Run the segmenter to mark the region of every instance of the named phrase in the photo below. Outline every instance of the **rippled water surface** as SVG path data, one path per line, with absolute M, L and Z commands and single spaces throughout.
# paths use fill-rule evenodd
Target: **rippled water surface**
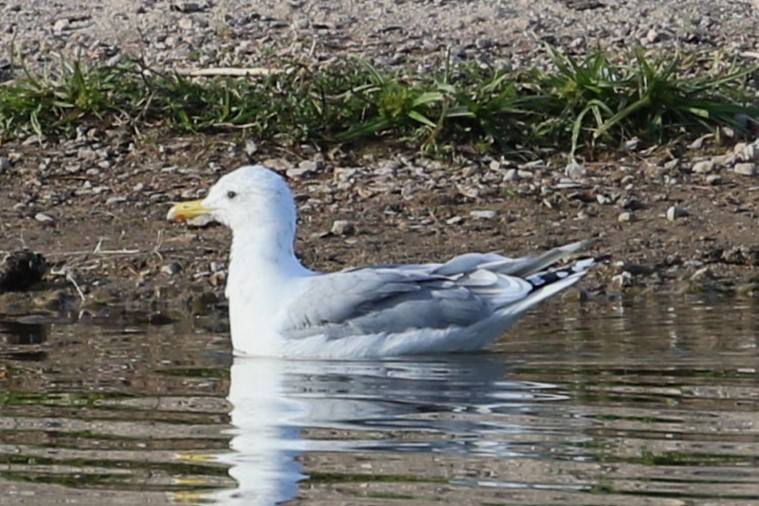
M 374 362 L 331 362 L 232 360 L 225 335 L 196 329 L 188 322 L 163 326 L 40 323 L 39 318 L 0 317 L 0 504 L 274 504 L 419 505 L 432 503 L 530 505 L 759 505 L 759 354 L 757 347 L 759 305 L 751 301 L 701 301 L 676 298 L 579 305 L 545 304 L 485 354 Z

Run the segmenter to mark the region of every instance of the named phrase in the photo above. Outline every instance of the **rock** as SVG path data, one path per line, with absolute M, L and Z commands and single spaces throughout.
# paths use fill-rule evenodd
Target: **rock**
M 304 160 L 297 167 L 293 167 L 286 170 L 286 174 L 288 178 L 295 179 L 299 179 L 312 174 L 316 172 L 320 167 L 319 163 L 314 161 Z
M 335 220 L 332 225 L 330 232 L 334 235 L 341 236 L 349 235 L 355 233 L 355 226 L 353 223 L 346 220 Z
M 687 216 L 688 212 L 684 209 L 678 206 L 672 206 L 666 211 L 666 216 L 669 221 L 673 221 L 679 218 Z
M 566 176 L 573 180 L 579 180 L 583 178 L 587 173 L 587 169 L 582 165 L 574 161 L 572 161 L 566 166 L 564 171 Z
M 650 43 L 654 43 L 658 42 L 663 39 L 662 38 L 662 34 L 656 30 L 652 28 L 646 34 L 646 41 Z
M 249 157 L 251 157 L 258 152 L 258 146 L 256 142 L 252 140 L 246 140 L 245 143 L 244 150 L 245 154 Z
M 637 151 L 641 144 L 641 140 L 637 137 L 635 137 L 624 142 L 624 149 L 628 151 Z
M 70 21 L 66 18 L 64 18 L 57 20 L 53 25 L 53 31 L 56 33 L 60 33 L 67 29 L 70 25 Z
M 716 279 L 714 274 L 709 267 L 703 267 L 695 272 L 690 278 L 691 281 L 708 280 Z
M 669 171 L 677 169 L 680 165 L 681 161 L 678 157 L 668 161 L 663 164 L 664 169 Z
M 518 180 L 519 178 L 517 169 L 511 169 L 507 170 L 503 177 L 504 182 L 513 182 Z
M 634 280 L 633 275 L 629 272 L 625 271 L 621 273 L 613 276 L 611 279 L 612 284 L 620 288 L 630 287 L 634 285 Z
M 195 228 L 202 228 L 207 226 L 215 222 L 214 218 L 208 214 L 199 215 L 191 218 L 186 222 L 188 227 Z
M 600 193 L 596 195 L 596 200 L 599 204 L 604 205 L 608 205 L 613 203 L 613 199 L 611 197 Z
M 618 221 L 621 222 L 629 222 L 633 221 L 633 214 L 630 212 L 623 212 L 618 215 Z
M 713 171 L 715 167 L 715 162 L 712 160 L 705 160 L 694 163 L 691 170 L 695 173 L 709 173 Z
M 528 170 L 519 170 L 518 169 L 517 174 L 520 179 L 532 179 L 534 176 L 533 172 L 532 172 Z
M 161 273 L 166 274 L 170 276 L 174 275 L 178 273 L 182 270 L 182 265 L 177 262 L 171 262 L 162 266 L 160 270 Z
M 733 171 L 737 174 L 745 176 L 753 176 L 757 174 L 756 164 L 752 162 L 743 162 L 735 164 Z
M 498 212 L 494 210 L 474 210 L 469 213 L 472 217 L 479 219 L 493 219 L 498 216 Z
M 127 201 L 127 198 L 122 196 L 113 196 L 115 197 L 111 197 L 106 200 L 106 205 L 112 205 L 119 204 L 123 203 Z
M 721 176 L 717 175 L 708 175 L 706 179 L 707 184 L 712 185 L 718 185 L 722 183 L 722 180 Z
M 463 221 L 463 217 L 459 216 L 455 216 L 446 220 L 446 224 L 451 225 L 455 225 L 460 223 Z
M 35 214 L 34 218 L 35 220 L 44 224 L 52 224 L 55 222 L 55 218 L 48 214 L 41 212 L 39 212 Z
M 40 281 L 49 268 L 46 260 L 43 255 L 26 250 L 22 250 L 8 253 L 0 264 L 0 292 L 7 291 L 18 291 L 25 290 L 35 283 Z
M 207 9 L 207 6 L 200 4 L 196 2 L 174 2 L 172 6 L 173 10 L 184 13 L 190 13 L 201 12 Z
M 0 175 L 10 170 L 12 166 L 12 162 L 8 158 L 4 157 L 0 157 Z

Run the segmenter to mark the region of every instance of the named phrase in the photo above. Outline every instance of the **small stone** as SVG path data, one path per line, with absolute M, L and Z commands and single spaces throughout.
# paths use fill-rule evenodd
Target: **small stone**
M 331 230 L 332 235 L 342 236 L 349 235 L 355 233 L 355 227 L 353 223 L 346 220 L 335 220 L 332 225 Z
M 178 23 L 177 23 L 180 29 L 187 30 L 191 30 L 193 27 L 193 23 L 194 25 L 192 18 L 188 17 L 183 17 L 179 19 Z
M 599 204 L 603 205 L 607 205 L 613 203 L 613 202 L 612 198 L 606 195 L 600 193 L 596 195 L 596 200 Z
M 759 147 L 756 143 L 752 143 L 745 148 L 744 155 L 747 161 L 751 161 L 758 162 L 759 160 Z
M 611 278 L 612 284 L 620 288 L 628 287 L 633 286 L 634 282 L 633 276 L 629 271 L 625 271 L 616 275 Z
M 193 228 L 202 228 L 207 226 L 215 222 L 214 218 L 208 214 L 199 215 L 194 217 L 187 220 L 187 226 Z
M 587 169 L 582 165 L 574 161 L 572 161 L 566 166 L 564 171 L 566 176 L 573 180 L 579 180 L 583 178 L 587 173 Z
M 70 23 L 69 19 L 65 18 L 56 21 L 53 26 L 53 31 L 56 33 L 60 33 L 67 29 L 70 25 Z
M 715 279 L 715 275 L 709 267 L 703 267 L 695 272 L 691 277 L 691 281 L 707 280 L 711 280 Z
M 531 179 L 535 176 L 534 175 L 531 171 L 527 170 L 518 170 L 517 173 L 518 178 L 523 179 Z
M 517 175 L 517 170 L 512 168 L 512 169 L 507 170 L 505 174 L 504 175 L 504 182 L 513 182 L 518 180 L 519 178 L 518 173 Z
M 172 9 L 184 13 L 191 13 L 204 11 L 206 7 L 196 2 L 176 2 L 172 5 Z
M 446 220 L 446 224 L 451 225 L 455 225 L 460 223 L 463 221 L 463 217 L 459 216 L 455 216 Z
M 258 146 L 256 142 L 252 140 L 246 140 L 245 143 L 244 150 L 245 154 L 249 157 L 251 157 L 258 152 Z
M 711 160 L 705 160 L 694 163 L 692 167 L 692 172 L 697 173 L 708 173 L 713 171 L 715 167 L 715 162 Z
M 494 210 L 474 210 L 469 213 L 473 218 L 480 219 L 493 219 L 498 216 L 498 212 Z
M 106 200 L 106 205 L 112 205 L 119 204 L 123 203 L 127 201 L 126 197 L 120 196 L 113 196 L 115 197 L 111 197 Z
M 223 286 L 226 282 L 227 275 L 226 271 L 219 271 L 211 274 L 209 281 L 210 284 L 215 287 L 219 287 Z
M 177 262 L 171 262 L 167 264 L 162 266 L 160 270 L 161 273 L 166 274 L 170 276 L 174 275 L 180 272 L 182 269 L 181 265 Z
M 618 215 L 618 221 L 623 223 L 625 222 L 629 222 L 633 221 L 633 214 L 630 212 L 623 212 Z
M 687 216 L 688 214 L 686 210 L 678 206 L 672 206 L 666 211 L 666 216 L 669 221 L 673 221 L 679 218 Z
M 665 162 L 663 166 L 665 170 L 670 170 L 670 171 L 678 168 L 680 164 L 680 159 L 676 158 L 673 159 L 666 162 Z
M 38 212 L 34 217 L 36 221 L 40 222 L 44 224 L 51 224 L 55 222 L 55 218 L 48 214 L 42 212 Z
M 699 150 L 703 149 L 704 143 L 706 139 L 707 136 L 701 136 L 692 142 L 688 147 L 689 149 L 694 150 Z
M 756 175 L 757 170 L 755 164 L 751 162 L 743 162 L 735 164 L 733 171 L 737 174 L 745 176 L 752 176 Z
M 6 172 L 11 169 L 12 165 L 11 160 L 5 157 L 0 157 L 0 174 L 2 174 Z
M 712 185 L 718 185 L 722 183 L 722 179 L 721 176 L 717 175 L 710 175 L 706 177 L 706 180 L 707 184 Z
M 286 173 L 287 177 L 293 179 L 299 179 L 312 174 L 316 172 L 319 168 L 319 164 L 315 161 L 303 160 L 297 167 L 287 168 Z
M 641 144 L 641 140 L 637 137 L 635 137 L 624 142 L 624 149 L 628 151 L 637 151 Z

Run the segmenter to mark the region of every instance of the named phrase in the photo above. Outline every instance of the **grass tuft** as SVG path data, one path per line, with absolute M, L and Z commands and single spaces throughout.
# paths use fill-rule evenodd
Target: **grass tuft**
M 82 61 L 63 62 L 53 71 L 41 75 L 25 69 L 15 80 L 0 85 L 0 140 L 36 136 L 71 136 L 80 126 L 130 126 L 137 130 L 160 125 L 181 132 L 212 132 L 246 129 L 251 136 L 281 142 L 348 143 L 400 140 L 421 147 L 450 150 L 467 147 L 475 150 L 506 152 L 517 149 L 568 149 L 570 153 L 616 147 L 634 136 L 649 144 L 665 143 L 682 138 L 693 138 L 723 127 L 740 128 L 738 118 L 759 118 L 751 79 L 758 69 L 726 60 L 722 54 L 645 53 L 641 47 L 616 54 L 598 49 L 579 59 L 548 46 L 549 65 L 516 71 L 470 63 L 446 66 L 438 72 L 422 73 L 383 70 L 361 60 L 342 60 L 328 66 L 314 67 L 291 64 L 263 77 L 234 78 L 230 77 L 192 78 L 171 72 L 158 72 L 133 62 L 110 66 L 87 66 Z

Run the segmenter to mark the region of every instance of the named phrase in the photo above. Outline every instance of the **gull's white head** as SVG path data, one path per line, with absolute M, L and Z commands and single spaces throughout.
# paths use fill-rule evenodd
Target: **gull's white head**
M 185 220 L 198 215 L 209 214 L 217 221 L 231 228 L 234 234 L 259 231 L 266 229 L 293 237 L 295 232 L 296 210 L 292 195 L 287 185 L 282 177 L 270 169 L 261 165 L 242 167 L 220 178 L 210 189 L 207 196 L 203 200 L 179 203 L 172 207 L 167 217 L 171 220 Z

